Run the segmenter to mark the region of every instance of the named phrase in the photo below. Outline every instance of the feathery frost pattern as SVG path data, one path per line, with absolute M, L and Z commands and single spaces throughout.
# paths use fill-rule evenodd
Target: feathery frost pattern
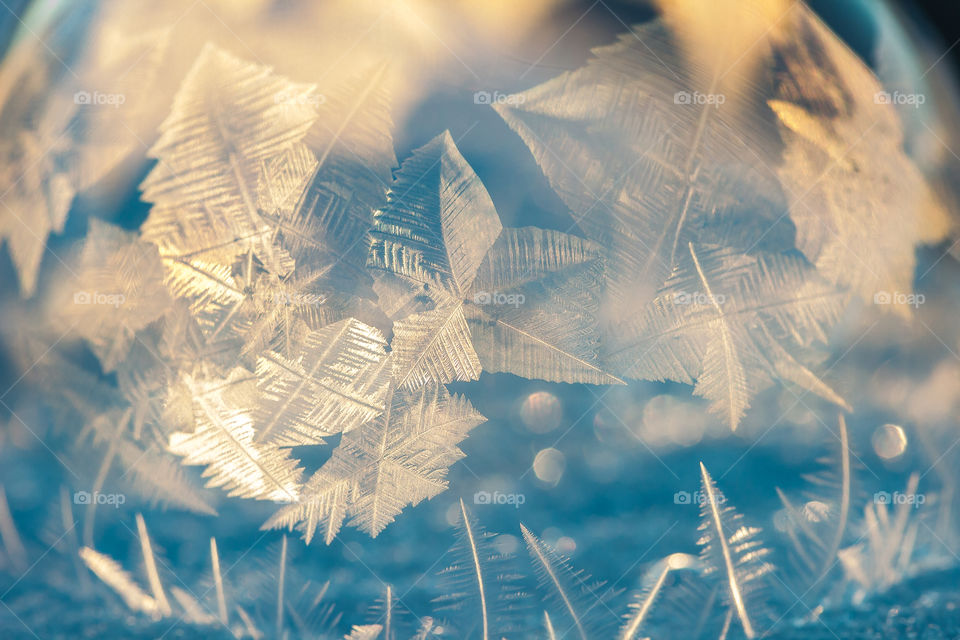
M 921 531 L 937 536 L 922 519 L 924 514 L 918 513 L 915 506 L 920 475 L 915 471 L 910 476 L 902 494 L 903 498 L 891 509 L 887 503 L 874 500 L 865 505 L 857 543 L 839 550 L 837 557 L 845 575 L 857 588 L 854 600 L 861 601 L 871 591 L 883 591 L 912 573 L 918 572 L 926 565 L 937 567 L 943 563 L 935 557 L 922 558 L 922 544 Z
M 159 161 L 141 185 L 144 199 L 154 203 L 143 229 L 144 237 L 157 243 L 168 269 L 169 284 L 178 294 L 225 306 L 239 305 L 244 296 L 227 272 L 235 257 L 251 251 L 272 274 L 284 275 L 293 269 L 293 262 L 285 250 L 275 245 L 273 234 L 257 208 L 258 185 L 264 163 L 278 156 L 303 137 L 317 115 L 307 99 L 314 87 L 294 84 L 271 73 L 269 68 L 248 64 L 208 44 L 201 53 L 176 96 L 171 113 L 161 126 L 161 135 L 149 152 Z M 301 99 L 283 101 L 288 94 Z
M 275 75 L 268 68 L 246 63 L 209 44 L 201 53 L 175 98 L 171 113 L 161 126 L 161 136 L 151 149 L 151 154 L 160 161 L 141 186 L 144 198 L 155 204 L 144 230 L 149 237 L 164 238 L 186 220 L 202 220 L 206 211 L 225 223 L 241 237 L 249 237 L 245 244 L 255 248 L 260 258 L 277 266 L 269 230 L 256 209 L 259 177 L 264 163 L 278 156 L 303 137 L 316 118 L 316 112 L 308 99 L 315 87 L 295 84 Z
M 824 587 L 823 579 L 835 567 L 838 553 L 848 527 L 852 496 L 852 453 L 845 419 L 841 413 L 838 418 L 838 451 L 820 460 L 824 467 L 823 471 L 804 477 L 813 486 L 804 496 L 805 502 L 795 505 L 779 487 L 777 493 L 783 505 L 782 519 L 789 538 L 798 568 L 797 573 L 801 578 L 801 592 L 811 591 L 816 587 Z
M 797 229 L 796 245 L 824 276 L 870 301 L 879 292 L 913 292 L 916 245 L 937 243 L 944 238 L 950 221 L 918 169 L 903 151 L 903 128 L 892 103 L 877 98 L 884 95 L 882 86 L 865 65 L 805 5 L 798 3 L 788 11 L 786 41 L 775 46 L 777 93 L 768 103 L 778 118 L 785 146 L 784 161 L 778 169 L 789 201 L 790 216 Z M 893 309 L 905 314 L 910 310 L 904 304 L 894 301 Z
M 544 607 L 541 625 L 526 613 L 529 600 L 538 596 L 520 591 L 528 576 L 515 571 L 512 555 L 497 552 L 496 536 L 488 533 L 460 500 L 454 565 L 439 572 L 435 613 L 441 617 L 422 616 L 415 632 L 392 585 L 385 585 L 383 597 L 370 608 L 367 624 L 353 625 L 345 637 L 428 638 L 443 634 L 474 638 L 498 638 L 529 634 L 549 638 L 613 638 L 632 640 L 674 633 L 681 637 L 729 637 L 734 624 L 742 625 L 745 637 L 758 637 L 764 608 L 753 604 L 758 582 L 772 569 L 756 539 L 759 531 L 742 525 L 739 516 L 728 507 L 717 509 L 725 500 L 702 465 L 703 488 L 702 557 L 676 552 L 654 562 L 643 572 L 639 589 L 624 608 L 619 602 L 617 592 L 570 568 L 567 560 L 520 525 L 539 584 L 539 606 Z M 78 548 L 82 562 L 123 600 L 128 609 L 150 619 L 178 617 L 192 626 L 227 625 L 232 617 L 250 637 L 262 637 L 261 629 L 275 628 L 275 635 L 282 637 L 288 624 L 321 637 L 338 637 L 339 614 L 323 599 L 331 583 L 315 585 L 298 574 L 297 565 L 290 562 L 286 537 L 268 552 L 263 568 L 253 574 L 231 563 L 231 583 L 264 586 L 275 607 L 276 617 L 269 617 L 270 607 L 249 613 L 236 600 L 248 598 L 242 590 L 226 588 L 216 539 L 210 538 L 210 559 L 214 585 L 201 593 L 211 592 L 207 598 L 194 598 L 195 589 L 170 586 L 173 602 L 167 599 L 163 578 L 142 516 L 137 514 L 136 523 L 149 595 L 119 563 L 89 547 Z M 911 513 L 915 508 L 904 501 L 890 514 L 885 504 L 867 504 L 864 541 L 841 551 L 838 556 L 862 599 L 865 589 L 888 586 L 902 573 L 920 568 L 909 559 L 919 548 L 917 535 L 921 524 Z M 905 495 L 916 496 L 919 474 L 911 475 Z M 9 516 L 0 490 L 0 521 Z M 611 626 L 619 618 L 623 622 L 616 633 Z M 798 603 L 790 600 L 783 603 L 788 611 Z M 63 524 L 69 534 L 72 520 L 65 518 Z M 4 540 L 10 535 L 7 521 Z
M 803 5 L 784 11 L 785 27 L 771 30 L 751 45 L 750 66 L 756 70 L 750 83 L 723 76 L 724 67 L 682 50 L 689 40 L 682 23 L 657 21 L 636 27 L 614 44 L 596 49 L 589 64 L 512 97 L 494 108 L 524 142 L 584 233 L 603 248 L 604 265 L 599 312 L 600 365 L 618 377 L 696 382 L 696 390 L 735 429 L 756 393 L 775 381 L 796 385 L 848 410 L 848 405 L 789 347 L 823 339 L 847 305 L 850 293 L 870 299 L 876 294 L 912 291 L 915 246 L 940 240 L 947 229 L 942 209 L 900 146 L 903 138 L 892 106 L 876 98 L 882 88 L 862 63 Z M 706 264 L 699 282 L 683 277 L 694 274 L 687 246 L 702 252 L 710 246 L 725 249 L 729 260 L 714 273 Z M 777 318 L 754 317 L 744 324 L 718 301 L 723 297 L 734 304 L 771 310 Z M 739 274 L 762 286 L 731 294 L 722 288 Z M 863 247 L 872 247 L 879 227 L 885 246 L 862 257 Z M 665 292 L 680 295 L 684 308 L 663 297 Z M 783 143 L 785 163 L 770 155 Z M 789 253 L 799 248 L 813 268 Z M 770 321 L 788 321 L 794 327 L 770 327 Z M 744 274 L 750 267 L 737 261 L 755 261 L 755 274 Z M 696 303 L 714 296 L 717 305 Z
M 24 297 L 34 294 L 49 236 L 63 232 L 75 196 L 95 186 L 141 146 L 142 121 L 156 101 L 151 92 L 162 65 L 170 39 L 169 28 L 146 30 L 134 37 L 114 31 L 109 24 L 98 25 L 96 3 L 68 11 L 58 7 L 38 31 L 38 24 L 22 24 L 13 46 L 2 62 L 4 80 L 0 85 L 0 113 L 2 117 L 0 149 L 0 191 L 4 194 L 0 212 L 0 242 L 6 242 Z M 119 110 L 115 102 L 105 104 L 88 98 L 98 95 L 123 96 L 124 109 Z M 97 43 L 86 50 L 81 43 Z
M 80 551 L 80 557 L 88 568 L 119 595 L 130 610 L 153 616 L 158 614 L 158 606 L 156 601 L 139 587 L 128 573 L 114 559 L 85 546 Z
M 457 560 L 455 564 L 443 570 L 440 575 L 443 582 L 444 595 L 435 601 L 441 608 L 456 611 L 457 626 L 464 637 L 476 637 L 486 640 L 509 636 L 509 632 L 517 630 L 525 595 L 520 590 L 521 577 L 514 566 L 513 556 L 496 551 L 493 542 L 494 534 L 486 532 L 461 499 L 459 505 L 457 542 L 451 550 Z
M 368 263 L 373 269 L 383 272 L 378 284 L 381 307 L 399 319 L 395 346 L 398 356 L 394 367 L 407 373 L 402 385 L 428 381 L 445 382 L 476 379 L 480 372 L 480 366 L 468 334 L 463 310 L 479 265 L 501 231 L 499 218 L 485 189 L 457 149 L 449 133 L 444 133 L 416 151 L 402 166 L 393 185 L 387 206 L 375 214 Z M 408 317 L 417 307 L 420 297 L 434 305 L 434 309 Z
M 124 476 L 130 483 L 133 489 L 150 504 L 154 505 L 158 504 L 216 516 L 216 511 L 209 503 L 210 497 L 203 494 L 187 474 L 176 458 L 172 458 L 158 445 L 150 445 L 145 448 L 130 440 L 124 440 L 117 444 L 115 455 L 118 464 L 124 471 Z
M 517 213 L 502 211 L 448 130 L 397 161 L 389 87 L 399 76 L 389 64 L 377 64 L 333 87 L 304 84 L 208 42 L 168 96 L 150 94 L 167 65 L 172 26 L 112 40 L 91 51 L 70 42 L 97 20 L 86 8 L 45 25 L 46 52 L 21 37 L 4 57 L 0 93 L 0 231 L 24 299 L 49 280 L 51 293 L 10 316 L 27 327 L 11 332 L 25 381 L 45 384 L 41 416 L 72 427 L 78 476 L 87 495 L 80 543 L 66 491 L 60 508 L 74 559 L 142 618 L 224 628 L 239 638 L 304 635 L 365 640 L 451 636 L 489 640 L 517 637 L 636 640 L 667 635 L 758 638 L 769 631 L 782 594 L 763 592 L 775 570 L 760 529 L 745 525 L 701 463 L 700 558 L 677 552 L 635 569 L 636 592 L 620 606 L 619 591 L 572 568 L 567 558 L 520 524 L 538 593 L 510 551 L 518 538 L 488 533 L 460 498 L 446 516 L 458 520 L 453 564 L 438 574 L 434 616 L 405 621 L 406 605 L 391 584 L 365 624 L 346 625 L 323 597 L 329 585 L 300 581 L 283 534 L 278 561 L 247 582 L 222 573 L 216 540 L 210 539 L 211 598 L 164 583 L 142 515 L 135 518 L 144 570 L 136 578 L 95 546 L 97 496 L 116 481 L 136 501 L 215 517 L 225 495 L 274 510 L 261 529 L 287 529 L 331 545 L 346 524 L 375 538 L 407 509 L 444 493 L 464 440 L 486 420 L 460 391 L 489 373 L 603 388 L 640 381 L 683 382 L 731 432 L 770 398 L 757 396 L 777 383 L 849 414 L 852 408 L 820 368 L 862 299 L 913 292 L 918 246 L 944 241 L 951 226 L 943 202 L 905 150 L 903 127 L 874 75 L 806 6 L 775 1 L 778 25 L 734 25 L 755 39 L 742 70 L 724 32 L 698 50 L 714 26 L 692 2 L 664 2 L 665 17 L 629 30 L 578 68 L 494 103 L 494 110 L 528 151 L 576 225 L 503 227 Z M 861 601 L 941 561 L 924 542 L 924 515 L 912 511 L 921 476 L 910 476 L 903 504 L 855 503 L 851 440 L 841 413 L 834 473 L 807 479 L 830 490 L 794 498 L 784 490 L 775 523 L 791 556 L 780 584 L 794 586 L 818 617 L 833 597 Z M 72 231 L 93 187 L 120 172 L 130 183 L 145 173 L 138 193 L 151 210 L 139 229 L 126 231 L 127 213 L 97 209 L 81 242 L 56 265 L 43 262 L 50 236 Z M 25 564 L 26 554 L 0 486 L 0 568 Z M 91 88 L 121 93 L 128 102 L 123 112 L 82 101 Z M 269 586 L 270 609 L 240 594 L 254 583 Z M 96 61 L 91 72 L 62 79 L 75 56 Z M 948 522 L 951 487 L 944 486 L 940 515 Z M 4 408 L 42 443 L 43 439 L 4 401 Z M 898 295 L 888 309 L 910 315 Z M 826 576 L 844 580 L 834 596 Z
M 726 248 L 689 245 L 684 259 L 653 301 L 635 321 L 632 340 L 609 344 L 608 360 L 629 378 L 665 379 L 697 384 L 695 392 L 711 401 L 711 408 L 735 429 L 749 404 L 751 397 L 777 379 L 794 383 L 844 407 L 846 403 L 787 351 L 826 340 L 826 332 L 841 314 L 845 297 L 799 259 L 781 254 L 746 256 Z
M 387 65 L 381 65 L 353 78 L 330 94 L 317 109 L 318 117 L 304 138 L 304 143 L 316 157 L 316 164 L 308 176 L 308 186 L 300 195 L 286 225 L 279 227 L 285 242 L 298 260 L 317 259 L 319 251 L 335 261 L 332 279 L 348 293 L 355 293 L 358 284 L 368 288 L 366 269 L 368 233 L 372 223 L 371 212 L 385 205 L 387 189 L 397 162 L 393 146 L 389 93 L 386 87 Z M 307 230 L 309 236 L 297 233 L 297 228 Z
M 257 372 L 260 400 L 256 416 L 260 441 L 271 441 L 287 446 L 302 444 L 322 444 L 322 437 L 350 430 L 374 418 L 383 411 L 388 379 L 384 372 L 386 342 L 379 331 L 354 319 L 348 319 L 311 333 L 304 339 L 303 351 L 294 362 L 275 352 L 264 352 L 258 360 Z
M 150 154 L 158 161 L 140 187 L 153 208 L 139 236 L 94 222 L 81 259 L 81 280 L 121 300 L 108 326 L 83 321 L 97 312 L 81 304 L 69 305 L 60 322 L 75 323 L 106 369 L 116 369 L 120 394 L 107 393 L 102 402 L 110 419 L 91 421 L 94 443 L 107 449 L 96 486 L 100 487 L 112 466 L 135 465 L 124 472 L 144 498 L 207 513 L 214 511 L 175 464 L 203 466 L 208 487 L 221 487 L 231 496 L 290 503 L 292 508 L 317 509 L 335 534 L 344 519 L 375 535 L 405 507 L 443 491 L 447 467 L 463 455 L 455 445 L 483 419 L 462 397 L 449 395 L 436 381 L 477 378 L 480 368 L 463 313 L 448 334 L 426 335 L 416 323 L 393 325 L 391 345 L 380 329 L 348 315 L 355 312 L 383 325 L 366 269 L 373 212 L 384 205 L 394 157 L 382 66 L 319 100 L 314 86 L 295 83 L 208 44 L 185 77 Z M 460 275 L 447 283 L 464 295 L 501 228 L 487 193 L 447 136 L 430 161 L 441 158 L 443 178 L 433 181 L 435 199 L 405 218 L 415 228 L 428 213 L 455 248 L 450 263 L 426 262 L 411 273 L 424 279 L 437 269 Z M 328 461 L 304 488 L 294 446 L 323 444 L 327 436 L 345 434 Z M 420 348 L 427 342 L 460 341 L 470 352 L 449 375 L 438 372 L 449 365 L 438 348 Z M 471 225 L 479 201 L 491 227 L 484 242 Z M 419 170 L 408 173 L 410 188 L 424 177 Z M 446 246 L 428 239 L 425 248 Z M 317 524 L 307 518 L 310 537 Z
M 742 516 L 726 503 L 726 499 L 716 486 L 705 466 L 701 463 L 702 488 L 705 497 L 701 505 L 702 523 L 700 527 L 702 534 L 698 543 L 701 547 L 701 556 L 706 572 L 719 574 L 725 585 L 723 590 L 729 607 L 739 620 L 745 635 L 752 639 L 764 630 L 758 626 L 758 607 L 752 606 L 763 583 L 764 576 L 773 571 L 773 566 L 766 560 L 770 550 L 762 546 L 760 529 L 742 524 Z
M 466 307 L 467 320 L 479 358 L 485 370 L 492 372 L 507 372 L 528 377 L 555 381 L 600 384 L 623 384 L 622 380 L 603 369 L 600 359 L 600 338 L 598 330 L 599 301 L 597 291 L 602 286 L 603 262 L 599 248 L 588 240 L 551 230 L 526 227 L 518 229 L 504 229 L 481 265 L 474 284 L 474 304 Z
M 395 365 L 402 385 L 415 386 L 430 380 L 442 383 L 477 378 L 482 365 L 488 370 L 563 382 L 616 383 L 620 380 L 602 370 L 598 359 L 597 302 L 590 288 L 600 282 L 602 267 L 599 250 L 586 240 L 554 231 L 531 228 L 504 229 L 485 189 L 455 146 L 448 132 L 420 148 L 403 165 L 391 192 L 389 206 L 376 213 L 369 264 L 377 275 L 381 307 L 396 320 Z
M 184 383 L 191 393 L 196 423 L 193 433 L 178 432 L 171 434 L 169 446 L 172 452 L 183 457 L 185 464 L 206 465 L 205 476 L 209 477 L 208 486 L 222 487 L 234 496 L 289 502 L 297 500 L 301 471 L 287 450 L 281 449 L 274 444 L 255 442 L 256 429 L 251 410 L 237 396 L 244 397 L 253 393 L 249 390 L 239 391 L 238 387 L 254 387 L 254 379 L 242 369 L 234 369 L 225 381 L 193 378 L 185 375 Z
M 686 570 L 696 570 L 700 569 L 696 557 L 681 553 L 675 553 L 654 564 L 644 575 L 642 588 L 634 594 L 628 607 L 630 612 L 623 616 L 624 620 L 619 632 L 618 640 L 635 640 L 644 637 L 641 633 L 660 604 L 674 592 L 686 598 L 691 595 L 688 591 L 669 586 L 667 581 L 671 574 Z M 683 624 L 677 620 L 670 620 L 675 629 Z M 664 591 L 672 592 L 664 596 Z
M 495 107 L 508 124 L 521 136 L 586 235 L 607 250 L 606 321 L 614 328 L 652 298 L 657 286 L 666 280 L 689 242 L 709 242 L 731 226 L 744 209 L 754 212 L 750 227 L 738 229 L 738 240 L 745 248 L 761 241 L 782 210 L 779 184 L 767 167 L 774 165 L 769 154 L 777 134 L 771 118 L 755 117 L 755 94 L 739 96 L 742 110 L 723 109 L 697 100 L 680 101 L 677 96 L 715 93 L 713 83 L 723 70 L 710 74 L 709 85 L 700 86 L 701 75 L 690 69 L 672 34 L 659 20 L 621 36 L 615 44 L 593 50 L 595 57 L 583 68 L 568 72 Z
M 282 508 L 263 526 L 268 527 L 299 527 L 308 543 L 319 529 L 329 545 L 347 517 L 350 524 L 376 537 L 407 505 L 414 505 L 445 490 L 447 469 L 464 455 L 457 446 L 472 429 L 484 421 L 465 398 L 447 393 L 443 387 L 433 384 L 411 393 L 393 388 L 387 393 L 386 408 L 381 416 L 364 425 L 345 434 L 330 460 L 304 485 L 299 503 Z
M 578 570 L 571 568 L 567 559 L 541 540 L 526 527 L 521 525 L 523 535 L 544 601 L 550 604 L 554 616 L 548 617 L 550 628 L 556 629 L 558 638 L 569 637 L 581 640 L 609 636 L 611 623 L 617 619 L 611 615 L 609 602 L 617 593 Z
M 156 249 L 153 245 L 138 240 L 135 235 L 98 220 L 92 220 L 74 271 L 77 275 L 69 279 L 70 289 L 65 288 L 60 300 L 61 322 L 71 327 L 87 341 L 105 369 L 109 371 L 114 369 L 126 358 L 135 339 L 135 334 L 163 315 L 172 301 L 162 283 L 163 267 Z M 103 313 L 103 305 L 112 306 L 111 313 Z

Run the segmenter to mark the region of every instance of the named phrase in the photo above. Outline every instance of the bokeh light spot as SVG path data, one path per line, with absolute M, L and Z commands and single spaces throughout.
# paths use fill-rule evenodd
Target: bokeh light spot
M 533 465 L 533 469 L 538 479 L 544 482 L 552 485 L 556 485 L 562 477 L 565 470 L 566 462 L 564 454 L 558 450 L 553 448 L 545 448 L 537 453 Z
M 562 416 L 562 406 L 559 400 L 554 394 L 544 391 L 537 391 L 527 396 L 520 407 L 520 417 L 527 429 L 534 433 L 540 434 L 547 433 L 555 429 L 561 424 Z
M 907 437 L 902 427 L 892 424 L 884 424 L 876 429 L 873 434 L 871 440 L 875 453 L 881 458 L 885 460 L 892 460 L 897 458 L 905 452 L 908 442 Z

